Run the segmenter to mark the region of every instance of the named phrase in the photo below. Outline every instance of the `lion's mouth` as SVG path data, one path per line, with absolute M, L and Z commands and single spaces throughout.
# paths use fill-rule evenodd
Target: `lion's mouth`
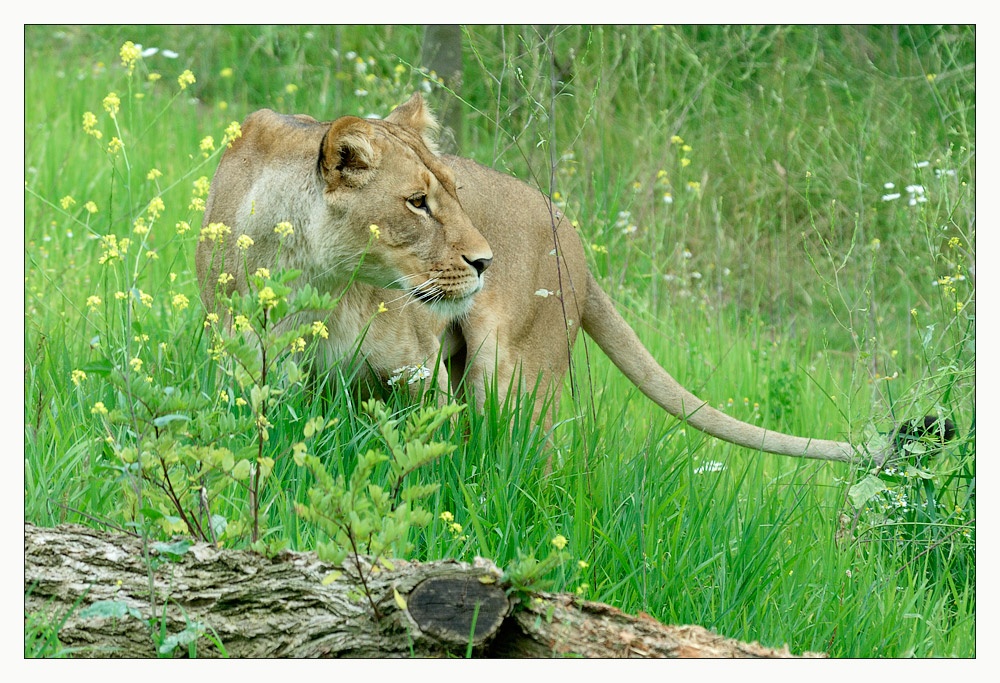
M 481 284 L 470 291 L 461 293 L 448 292 L 428 281 L 410 290 L 412 297 L 416 300 L 426 305 L 431 309 L 448 317 L 458 317 L 467 313 L 473 302 L 476 294 L 481 290 Z

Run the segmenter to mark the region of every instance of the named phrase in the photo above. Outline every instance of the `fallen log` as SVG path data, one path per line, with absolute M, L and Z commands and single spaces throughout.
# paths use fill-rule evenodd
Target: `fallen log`
M 699 626 L 667 626 L 646 615 L 630 616 L 613 607 L 561 594 L 509 595 L 499 570 L 491 561 L 478 559 L 472 564 L 449 560 L 420 563 L 396 560 L 372 567 L 368 558 L 348 559 L 341 568 L 320 562 L 314 553 L 283 552 L 272 559 L 250 551 L 227 550 L 201 543 L 179 550 L 151 545 L 147 562 L 140 539 L 122 534 L 112 534 L 77 525 L 43 528 L 25 523 L 25 618 L 37 623 L 64 623 L 58 634 L 60 643 L 82 657 L 152 657 L 161 654 L 195 654 L 199 657 L 393 657 L 479 656 L 484 657 L 789 657 L 789 651 L 728 639 Z M 357 576 L 359 567 L 365 577 L 364 586 Z

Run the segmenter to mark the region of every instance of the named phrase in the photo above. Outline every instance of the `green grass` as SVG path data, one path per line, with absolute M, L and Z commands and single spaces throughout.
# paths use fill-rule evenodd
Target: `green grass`
M 655 357 L 687 387 L 740 418 L 798 435 L 857 439 L 927 413 L 949 415 L 961 437 L 930 465 L 930 485 L 905 478 L 890 485 L 909 505 L 883 517 L 878 497 L 856 512 L 846 494 L 865 471 L 754 453 L 706 438 L 655 409 L 588 340 L 575 348 L 575 397 L 568 385 L 550 447 L 527 423 L 520 405 L 495 403 L 444 432 L 459 449 L 423 470 L 422 479 L 442 484 L 430 506 L 436 522 L 413 536 L 417 558 L 486 556 L 508 566 L 520 551 L 546 555 L 555 534 L 566 536 L 574 561 L 555 576 L 557 587 L 672 623 L 700 623 L 733 637 L 845 657 L 975 656 L 975 32 L 971 27 L 557 28 L 552 36 L 527 28 L 474 27 L 465 31 L 460 154 L 509 172 L 558 196 L 589 247 L 592 268 Z M 173 387 L 218 403 L 219 377 L 209 354 L 193 263 L 202 214 L 189 208 L 195 179 L 213 174 L 219 151 L 206 158 L 198 143 L 261 106 L 328 119 L 344 114 L 385 114 L 421 84 L 419 27 L 28 27 L 25 42 L 25 519 L 42 525 L 103 519 L 122 526 L 135 517 L 111 439 L 122 445 L 130 436 L 91 412 L 96 401 L 127 412 L 131 395 L 107 380 L 106 368 L 140 356 L 155 388 Z M 278 461 L 263 493 L 262 533 L 306 550 L 322 539 L 293 512 L 311 483 L 286 454 L 311 416 L 340 418 L 315 445 L 333 472 L 350 473 L 359 455 L 378 444 L 368 422 L 345 396 L 302 389 L 281 402 L 267 447 Z M 124 40 L 178 52 L 141 59 L 131 79 L 117 55 Z M 101 234 L 132 238 L 127 264 L 101 265 Z M 167 207 L 142 244 L 131 224 L 157 195 Z M 246 495 L 233 486 L 221 494 L 215 512 L 235 521 L 249 506 Z M 126 306 L 113 295 L 134 288 L 153 295 L 152 306 Z M 113 90 L 123 100 L 116 128 L 100 103 Z M 80 127 L 86 110 L 98 115 L 99 142 Z M 227 443 L 235 450 L 254 447 L 252 436 L 235 435 Z M 437 516 L 446 510 L 464 527 L 453 534 Z M 176 78 L 186 68 L 198 79 L 182 92 Z M 124 155 L 105 152 L 115 134 L 125 141 Z M 924 201 L 909 205 L 909 185 L 922 185 Z M 244 547 L 250 539 L 235 533 L 226 543 Z M 435 85 L 432 104 L 452 97 Z M 77 386 L 70 378 L 80 368 L 89 375 Z M 177 236 L 179 220 L 194 227 Z

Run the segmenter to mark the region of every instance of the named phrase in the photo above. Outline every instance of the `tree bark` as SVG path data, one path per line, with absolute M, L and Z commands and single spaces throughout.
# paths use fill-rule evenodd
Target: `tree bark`
M 396 560 L 372 568 L 370 558 L 349 559 L 339 568 L 319 561 L 314 553 L 285 552 L 271 559 L 250 551 L 227 550 L 196 543 L 173 560 L 152 545 L 147 565 L 139 538 L 111 534 L 77 525 L 41 528 L 25 523 L 25 619 L 56 624 L 67 618 L 58 635 L 60 643 L 83 657 L 154 657 L 163 638 L 183 632 L 196 637 L 197 657 L 220 656 L 217 640 L 228 657 L 432 657 L 470 654 L 489 657 L 789 657 L 788 648 L 774 649 L 726 638 L 698 626 L 667 626 L 646 615 L 630 616 L 610 606 L 560 594 L 534 593 L 520 601 L 508 592 L 494 563 L 478 558 L 471 564 L 448 560 L 420 563 Z M 166 653 L 189 654 L 189 645 L 184 645 Z M 325 586 L 322 581 L 336 570 L 342 574 Z M 364 585 L 357 579 L 359 567 L 365 577 Z M 150 581 L 156 595 L 150 601 Z

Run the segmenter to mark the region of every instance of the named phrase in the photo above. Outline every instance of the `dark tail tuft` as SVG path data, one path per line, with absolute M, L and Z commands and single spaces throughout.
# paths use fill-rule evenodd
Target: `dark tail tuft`
M 921 441 L 936 445 L 941 445 L 954 439 L 957 434 L 954 422 L 949 418 L 941 419 L 935 416 L 926 416 L 922 418 L 907 421 L 901 424 L 894 435 L 894 443 L 898 452 L 902 452 L 904 444 L 911 441 Z

